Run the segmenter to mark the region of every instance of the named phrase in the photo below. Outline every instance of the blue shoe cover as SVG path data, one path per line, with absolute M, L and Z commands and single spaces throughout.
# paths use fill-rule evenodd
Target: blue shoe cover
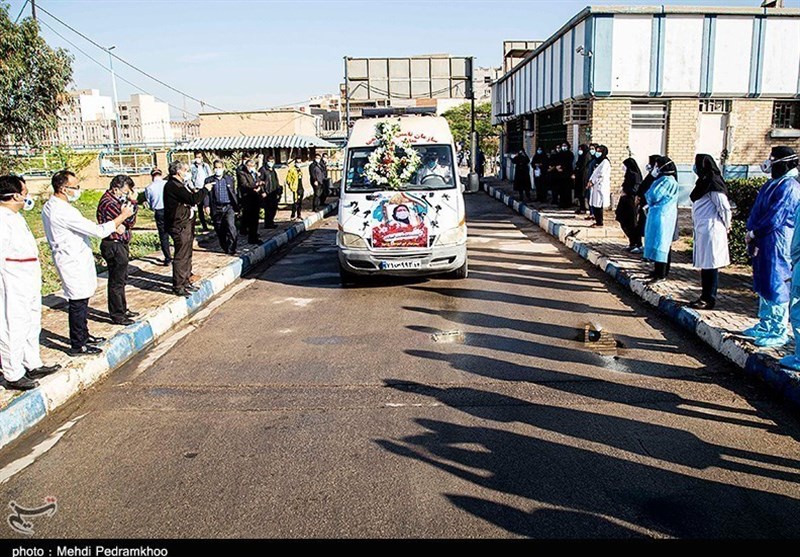
M 759 347 L 779 347 L 785 345 L 789 339 L 787 335 L 779 336 L 770 335 L 768 336 L 762 336 L 756 340 L 754 344 Z
M 796 371 L 800 371 L 800 358 L 794 355 L 790 355 L 785 357 L 780 360 L 780 365 L 786 368 Z
M 759 322 L 755 325 L 741 332 L 742 336 L 753 338 L 759 338 L 769 333 Z

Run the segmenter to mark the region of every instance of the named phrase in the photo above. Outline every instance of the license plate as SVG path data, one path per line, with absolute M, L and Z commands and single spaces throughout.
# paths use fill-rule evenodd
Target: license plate
M 409 260 L 407 261 L 381 261 L 379 264 L 380 269 L 385 270 L 392 270 L 415 269 L 420 269 L 422 265 L 420 260 Z

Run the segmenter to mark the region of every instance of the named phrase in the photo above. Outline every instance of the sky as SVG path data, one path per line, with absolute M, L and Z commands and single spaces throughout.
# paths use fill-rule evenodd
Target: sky
M 635 5 L 649 3 L 621 0 L 604 1 L 542 0 L 345 0 L 126 0 L 36 0 L 38 5 L 102 45 L 116 45 L 115 54 L 180 90 L 224 110 L 254 110 L 302 102 L 312 96 L 335 93 L 343 79 L 343 57 L 398 56 L 438 53 L 476 57 L 477 66 L 501 66 L 503 40 L 545 40 L 587 5 Z M 99 89 L 103 95 L 112 95 L 108 55 L 40 11 L 39 18 L 98 61 L 102 67 L 43 25 L 42 34 L 51 46 L 66 48 L 74 54 L 74 86 L 81 89 Z M 118 98 L 127 99 L 131 93 L 147 92 L 174 105 L 173 117 L 180 117 L 184 97 L 116 62 L 116 73 L 134 83 L 136 87 L 118 80 Z M 758 6 L 761 0 L 676 0 L 651 4 L 703 6 Z M 16 18 L 26 0 L 0 0 L 8 5 L 11 18 Z M 200 110 L 199 103 L 187 99 L 185 107 L 194 114 Z M 800 0 L 787 0 L 786 7 L 800 7 Z M 23 10 L 23 17 L 30 16 L 30 5 Z

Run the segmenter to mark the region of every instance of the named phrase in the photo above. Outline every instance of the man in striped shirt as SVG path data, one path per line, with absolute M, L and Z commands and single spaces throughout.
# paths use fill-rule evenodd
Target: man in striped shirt
M 134 209 L 134 215 L 123 222 L 124 230 L 121 234 L 116 232 L 101 240 L 101 254 L 107 264 L 108 270 L 107 290 L 108 294 L 108 309 L 111 319 L 115 324 L 124 325 L 130 325 L 134 323 L 131 317 L 136 317 L 138 313 L 128 310 L 125 292 L 127 279 L 129 256 L 129 246 L 132 235 L 131 231 L 136 221 L 136 198 L 134 194 L 134 182 L 128 175 L 117 175 L 112 180 L 109 188 L 101 198 L 97 210 L 97 220 L 99 224 L 115 220 L 121 214 L 123 206 L 128 205 Z

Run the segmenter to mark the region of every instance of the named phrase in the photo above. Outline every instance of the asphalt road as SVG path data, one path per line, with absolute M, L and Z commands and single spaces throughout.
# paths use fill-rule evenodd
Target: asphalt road
M 34 520 L 36 537 L 626 537 L 800 537 L 800 419 L 697 341 L 684 335 L 526 221 L 484 194 L 469 197 L 470 279 L 459 281 L 438 279 L 373 283 L 354 289 L 339 289 L 336 270 L 335 221 L 329 221 L 247 282 L 232 298 L 161 346 L 136 359 L 68 409 L 48 419 L 37 432 L 0 456 L 0 467 L 6 471 L 65 424 L 59 440 L 0 487 L 0 509 L 12 500 L 35 507 L 48 494 L 58 498 L 58 512 Z M 617 342 L 617 355 L 600 355 L 582 341 L 583 325 L 596 320 Z M 0 537 L 15 537 L 3 520 Z

